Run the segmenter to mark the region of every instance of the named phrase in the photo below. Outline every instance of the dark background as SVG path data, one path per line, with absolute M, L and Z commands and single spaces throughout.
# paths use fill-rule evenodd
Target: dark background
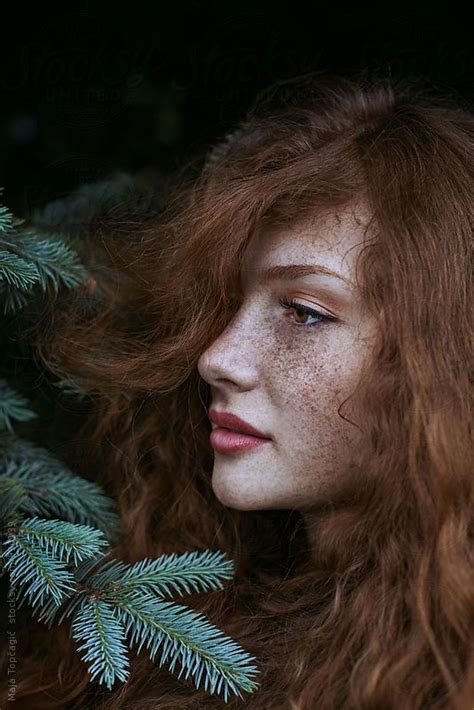
M 400 76 L 420 76 L 465 100 L 472 101 L 472 31 L 465 12 L 452 3 L 414 3 L 406 7 L 392 4 L 360 7 L 360 2 L 346 6 L 328 0 L 323 4 L 227 2 L 156 2 L 152 4 L 76 2 L 71 9 L 65 8 L 10 6 L 18 15 L 2 22 L 0 69 L 1 111 L 0 187 L 4 188 L 0 201 L 21 217 L 51 199 L 62 196 L 81 183 L 101 179 L 116 170 L 134 171 L 150 165 L 168 173 L 222 137 L 243 115 L 257 92 L 275 80 L 314 70 L 327 70 L 350 75 L 364 68 Z

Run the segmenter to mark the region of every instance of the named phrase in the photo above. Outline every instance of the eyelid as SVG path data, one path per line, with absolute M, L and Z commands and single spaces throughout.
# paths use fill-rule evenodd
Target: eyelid
M 327 317 L 332 318 L 336 318 L 336 316 L 318 304 L 314 304 L 307 306 L 309 308 L 313 308 L 319 311 L 324 315 Z M 305 304 L 301 304 L 305 306 L 307 305 Z
M 308 306 L 297 301 L 295 297 L 287 298 L 285 295 L 279 298 L 279 305 L 286 310 L 301 310 L 306 311 L 307 314 L 320 319 L 319 323 L 307 324 L 300 324 L 296 327 L 307 328 L 311 328 L 332 322 L 337 322 L 338 318 L 334 316 L 325 314 L 323 309 L 321 310 Z
M 289 297 L 284 296 L 284 299 L 290 302 L 292 302 L 296 305 L 300 305 L 305 308 L 311 309 L 316 311 L 320 311 L 320 315 L 330 318 L 336 319 L 338 317 L 317 303 L 304 302 L 304 297 L 293 296 Z M 300 300 L 303 299 L 303 302 Z
M 281 295 L 272 291 L 272 289 L 269 289 L 269 296 L 273 298 L 276 294 L 281 306 L 281 299 L 290 302 L 297 302 L 302 308 L 306 308 L 310 310 L 314 310 L 318 316 L 337 322 L 344 322 L 344 318 L 339 315 L 337 315 L 317 303 L 313 303 L 309 301 L 299 304 L 300 299 L 306 300 L 307 296 L 300 296 L 296 295 L 288 296 L 286 292 L 281 292 Z M 240 308 L 245 300 L 246 294 L 245 290 L 237 289 L 229 293 L 230 299 L 233 300 Z M 290 307 L 295 307 L 297 303 L 293 306 L 287 306 Z

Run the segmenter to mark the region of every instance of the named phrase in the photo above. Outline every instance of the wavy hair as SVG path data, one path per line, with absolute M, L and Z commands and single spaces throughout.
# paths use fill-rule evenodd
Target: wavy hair
M 231 698 L 226 708 L 313 710 L 460 709 L 474 708 L 474 496 L 472 420 L 473 365 L 472 208 L 474 116 L 459 98 L 413 80 L 311 74 L 276 83 L 260 94 L 236 129 L 207 154 L 193 159 L 144 201 L 122 195 L 115 205 L 98 209 L 82 235 L 83 254 L 93 278 L 88 290 L 61 294 L 33 331 L 36 356 L 53 373 L 67 376 L 90 394 L 86 404 L 78 412 L 68 456 L 75 469 L 95 478 L 117 502 L 124 532 L 113 554 L 129 562 L 166 553 L 208 549 L 225 551 L 235 564 L 235 577 L 223 590 L 189 596 L 184 602 L 205 614 L 258 660 L 260 689 L 244 698 Z M 243 512 L 225 507 L 213 494 L 210 481 L 214 455 L 209 444 L 209 389 L 196 370 L 199 356 L 224 329 L 240 305 L 240 263 L 251 235 L 261 224 L 286 223 L 324 210 L 334 211 L 363 199 L 370 208 L 370 223 L 356 269 L 356 281 L 377 324 L 376 337 L 353 395 L 366 427 L 354 457 L 353 476 L 343 498 L 320 507 L 316 547 L 311 549 L 300 513 L 293 510 Z M 27 709 L 102 707 L 106 710 L 223 707 L 223 701 L 174 676 L 142 655 L 133 655 L 130 681 L 109 692 L 92 684 L 64 624 L 51 630 L 32 621 L 18 643 L 17 697 Z

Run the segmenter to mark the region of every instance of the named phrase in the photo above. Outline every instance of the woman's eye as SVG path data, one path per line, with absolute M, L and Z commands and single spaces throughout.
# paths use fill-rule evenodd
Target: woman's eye
M 289 300 L 285 298 L 280 298 L 279 302 L 282 307 L 286 309 L 291 309 L 295 311 L 294 321 L 297 326 L 306 326 L 311 327 L 319 324 L 322 322 L 335 321 L 336 319 L 319 312 L 319 311 L 310 308 L 293 300 Z M 305 320 L 300 320 L 298 318 L 305 319 L 309 317 L 318 319 L 314 322 L 309 322 Z

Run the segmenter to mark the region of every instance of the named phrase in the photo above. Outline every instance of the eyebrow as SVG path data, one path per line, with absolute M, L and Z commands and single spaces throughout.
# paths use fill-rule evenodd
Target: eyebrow
M 274 280 L 281 279 L 293 279 L 310 274 L 321 274 L 334 277 L 344 282 L 353 290 L 354 285 L 350 280 L 338 273 L 320 264 L 290 264 L 288 265 L 275 265 L 259 271 L 258 275 L 264 284 Z

